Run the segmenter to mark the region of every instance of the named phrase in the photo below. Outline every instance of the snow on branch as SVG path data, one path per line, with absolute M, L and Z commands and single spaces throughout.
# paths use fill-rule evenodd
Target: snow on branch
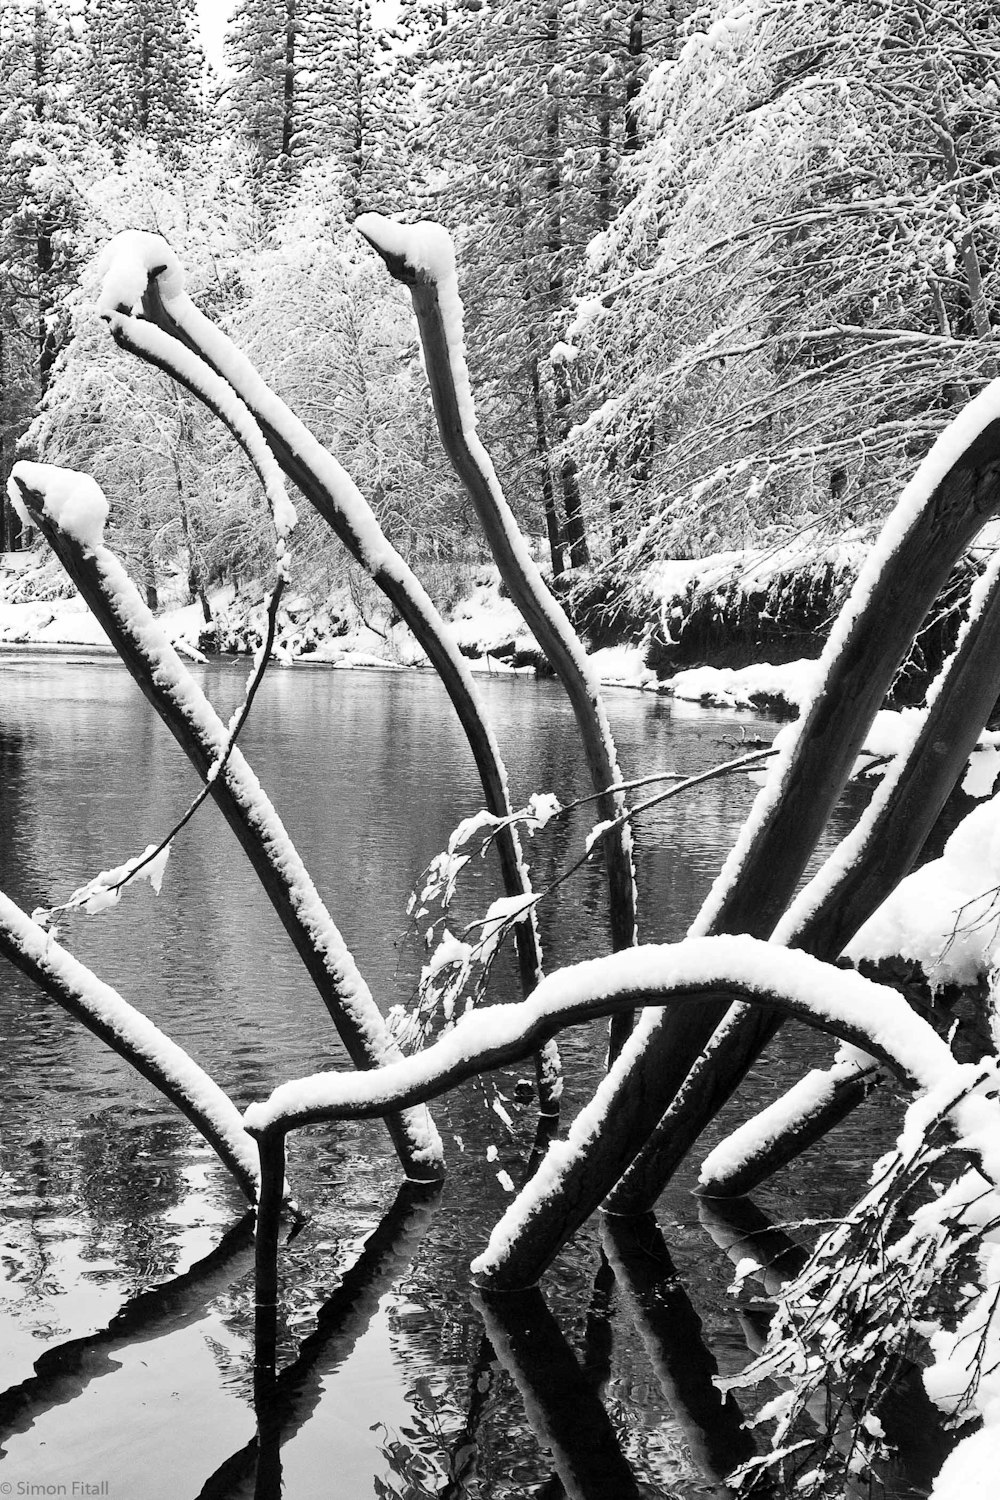
M 170 338 L 172 360 L 177 367 L 176 348 L 187 346 L 206 371 L 214 371 L 248 410 L 278 462 L 391 601 L 440 676 L 459 717 L 477 765 L 490 811 L 503 820 L 511 816 L 506 771 L 469 669 L 450 630 L 417 578 L 383 533 L 371 509 L 351 477 L 279 397 L 265 383 L 249 359 L 192 302 L 185 291 L 183 273 L 175 255 L 159 236 L 128 233 L 114 238 L 104 252 L 104 281 L 97 308 L 123 338 L 132 313 L 141 308 L 148 322 Z M 499 840 L 502 875 L 508 896 L 531 895 L 530 881 L 515 830 L 508 827 Z M 523 923 L 517 939 L 521 985 L 527 992 L 541 974 L 541 951 L 535 922 Z M 540 1093 L 559 1069 L 552 1049 L 539 1070 Z M 135 353 L 156 363 L 149 341 L 132 344 Z M 189 387 L 208 401 L 206 379 Z
M 109 505 L 99 485 L 91 476 L 57 466 L 19 460 L 14 466 L 7 484 L 8 496 L 23 523 L 29 527 L 36 524 L 25 505 L 20 488 L 22 484 L 43 499 L 43 515 L 81 547 L 93 551 L 103 544 L 105 526 L 109 513 Z
M 287 540 L 297 521 L 296 512 L 286 492 L 283 475 L 254 415 L 229 383 L 190 346 L 138 315 L 150 275 L 162 275 L 173 296 L 187 303 L 181 268 L 167 246 L 157 236 L 128 231 L 108 244 L 97 266 L 102 282 L 97 308 L 119 345 L 172 376 L 207 405 L 236 437 L 260 478 L 275 527 L 278 575 L 287 582 L 289 575 Z
M 705 1158 L 699 1171 L 698 1192 L 707 1196 L 729 1197 L 749 1193 L 758 1181 L 801 1150 L 834 1123 L 833 1114 L 846 1095 L 849 1104 L 863 1097 L 874 1084 L 879 1071 L 872 1058 L 852 1047 L 841 1049 L 830 1068 L 810 1070 L 790 1089 L 727 1136 Z M 815 1131 L 810 1128 L 815 1120 L 820 1122 Z
M 194 1124 L 234 1176 L 249 1201 L 255 1201 L 258 1177 L 258 1154 L 244 1131 L 240 1112 L 225 1093 L 186 1052 L 67 951 L 5 895 L 0 892 L 0 953 L 152 1083 Z
M 243 848 L 328 1009 L 356 1067 L 376 1068 L 399 1056 L 372 995 L 270 801 L 225 726 L 169 642 L 115 555 L 107 547 L 84 548 L 60 527 L 44 503 L 32 511 L 32 521 L 40 527 L 137 682 L 203 778 L 224 759 L 222 770 L 211 779 L 211 793 Z M 438 1177 L 444 1172 L 441 1142 L 426 1109 L 387 1122 L 406 1172 L 416 1178 Z M 30 506 L 33 494 L 16 465 L 12 486 Z
M 515 1004 L 480 1008 L 464 1016 L 448 1033 L 422 1052 L 370 1074 L 323 1073 L 278 1086 L 266 1103 L 252 1104 L 245 1116 L 246 1127 L 257 1136 L 272 1130 L 286 1131 L 314 1121 L 370 1117 L 438 1096 L 478 1073 L 521 1059 L 543 1039 L 564 1027 L 634 1007 L 702 1003 L 725 990 L 758 1004 L 772 1004 L 877 1056 L 917 1087 L 927 1089 L 958 1077 L 961 1070 L 944 1043 L 895 991 L 801 953 L 779 948 L 746 936 L 691 939 L 673 945 L 645 945 L 564 968 L 544 979 L 528 999 Z M 602 1101 L 614 1073 L 627 1064 L 625 1053 L 597 1091 L 594 1101 L 575 1122 L 570 1143 L 557 1143 L 512 1209 L 544 1188 L 559 1191 L 551 1165 L 574 1141 L 590 1135 L 602 1119 Z M 1000 1175 L 1000 1148 L 995 1168 Z
M 480 523 L 514 602 L 561 680 L 572 705 L 584 747 L 602 821 L 618 820 L 626 809 L 616 751 L 599 684 L 581 641 L 539 572 L 503 492 L 492 461 L 475 432 L 475 415 L 465 355 L 462 308 L 450 235 L 439 225 L 426 223 L 406 227 L 375 213 L 366 213 L 354 225 L 380 255 L 392 275 L 410 288 L 442 443 L 476 509 Z M 636 896 L 630 827 L 622 820 L 607 852 L 613 946 L 623 949 L 636 941 Z

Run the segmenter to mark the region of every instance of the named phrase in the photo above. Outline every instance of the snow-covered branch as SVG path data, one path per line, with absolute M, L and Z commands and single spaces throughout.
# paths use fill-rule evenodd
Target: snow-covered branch
M 106 501 L 94 482 L 66 471 L 19 464 L 12 474 L 11 492 L 29 508 L 32 521 L 42 530 L 138 684 L 202 777 L 206 777 L 231 742 L 229 732 L 177 655 L 114 555 L 101 543 Z M 337 1027 L 348 1052 L 357 1067 L 377 1068 L 398 1054 L 373 998 L 268 797 L 239 750 L 231 747 L 222 770 L 211 782 L 211 794 L 241 844 Z M 417 1178 L 440 1177 L 444 1167 L 439 1138 L 426 1110 L 386 1121 L 407 1174 Z
M 141 308 L 146 318 L 172 341 L 157 348 L 157 362 L 183 381 L 190 350 L 206 369 L 222 379 L 252 416 L 282 469 L 301 490 L 398 611 L 438 673 L 463 726 L 478 769 L 489 809 L 502 819 L 511 813 L 505 768 L 469 669 L 450 631 L 421 584 L 382 531 L 365 498 L 347 472 L 268 386 L 230 339 L 197 309 L 185 292 L 183 269 L 168 245 L 158 235 L 119 235 L 107 250 L 99 311 L 121 334 L 133 324 L 132 314 Z M 509 896 L 530 895 L 531 886 L 515 830 L 508 827 L 498 841 L 504 889 Z M 522 986 L 526 993 L 541 975 L 541 954 L 534 920 L 519 926 L 518 955 Z M 548 1084 L 558 1076 L 558 1058 L 552 1051 L 538 1065 L 541 1107 L 557 1113 L 557 1101 Z M 192 379 L 189 387 L 201 396 L 209 383 Z M 147 348 L 139 341 L 134 352 L 148 358 Z
M 474 505 L 485 535 L 511 595 L 562 682 L 574 711 L 603 821 L 619 820 L 625 809 L 616 752 L 599 685 L 578 636 L 542 578 L 506 500 L 493 465 L 476 432 L 476 420 L 464 349 L 463 314 L 450 235 L 439 224 L 401 225 L 374 213 L 362 214 L 355 225 L 383 259 L 391 274 L 410 288 L 442 442 Z M 637 941 L 635 885 L 630 827 L 623 819 L 607 849 L 612 938 L 615 949 L 621 950 Z M 620 1028 L 612 1050 L 621 1045 L 625 1028 Z
M 31 919 L 5 895 L 0 892 L 0 952 L 43 991 L 90 1030 L 165 1095 L 202 1134 L 238 1182 L 249 1202 L 257 1198 L 258 1156 L 244 1130 L 240 1112 L 216 1082 L 176 1043 L 57 943 L 54 937 Z
M 278 1086 L 267 1101 L 249 1107 L 244 1122 L 253 1135 L 287 1131 L 316 1121 L 373 1117 L 439 1096 L 481 1072 L 519 1061 L 544 1039 L 563 1028 L 634 1007 L 705 1006 L 718 993 L 732 991 L 755 1004 L 771 1004 L 878 1057 L 915 1087 L 927 1089 L 962 1073 L 946 1045 L 895 991 L 806 955 L 742 936 L 720 936 L 664 945 L 644 945 L 568 967 L 546 977 L 526 1001 L 481 1008 L 462 1017 L 451 1030 L 421 1052 L 370 1074 L 322 1073 Z M 615 1075 L 622 1073 L 635 1046 L 634 1036 L 583 1115 L 575 1122 L 570 1141 L 550 1147 L 548 1162 L 571 1155 L 574 1145 L 592 1134 L 605 1117 Z M 552 1168 L 544 1166 L 516 1202 L 537 1193 L 540 1181 L 552 1186 Z

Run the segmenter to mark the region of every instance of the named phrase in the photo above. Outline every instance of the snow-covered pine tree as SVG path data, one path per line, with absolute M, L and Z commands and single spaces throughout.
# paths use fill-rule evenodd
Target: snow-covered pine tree
M 204 65 L 194 0 L 85 0 L 83 37 L 86 51 L 83 85 L 84 101 L 96 122 L 100 137 L 121 151 L 134 136 L 152 137 L 162 148 L 180 148 L 203 140 L 205 120 Z
M 384 25 L 365 0 L 317 0 L 306 6 L 299 0 L 269 0 L 263 4 L 243 0 L 236 10 L 226 42 L 233 79 L 228 92 L 230 116 L 255 151 L 263 169 L 280 161 L 286 172 L 318 159 L 336 164 L 345 211 L 350 219 L 368 207 L 401 206 L 408 148 L 406 128 L 411 71 L 401 34 L 392 26 Z
M 505 471 L 510 493 L 524 501 L 542 491 L 553 572 L 561 571 L 564 542 L 574 564 L 587 560 L 583 498 L 574 455 L 561 446 L 578 412 L 573 351 L 562 349 L 550 360 L 552 347 L 563 343 L 572 285 L 588 240 L 610 219 L 619 199 L 618 163 L 626 149 L 628 112 L 635 84 L 659 49 L 673 45 L 675 4 L 649 6 L 549 0 L 542 7 L 517 0 L 453 11 L 433 38 L 422 96 L 427 106 L 427 133 L 440 167 L 432 211 L 452 228 L 460 244 L 472 363 L 488 438 Z
M 0 489 L 5 485 L 17 442 L 47 385 L 66 327 L 61 303 L 75 270 L 70 249 L 74 210 L 70 163 L 82 136 L 76 88 L 81 56 L 70 22 L 70 6 L 62 0 L 9 0 L 0 11 L 0 69 L 8 85 L 0 105 Z M 0 546 L 15 546 L 21 529 L 4 496 L 0 503 Z
M 299 64 L 298 41 L 301 23 L 295 0 L 237 0 L 225 39 L 226 56 L 232 77 L 225 96 L 230 119 L 250 145 L 262 167 L 291 154 L 295 125 L 296 68 Z

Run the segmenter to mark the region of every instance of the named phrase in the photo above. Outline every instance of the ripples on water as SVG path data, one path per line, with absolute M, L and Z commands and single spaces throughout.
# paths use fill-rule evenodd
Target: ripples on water
M 143 1081 L 5 966 L 0 976 L 3 1226 L 0 1232 L 0 1377 L 5 1479 L 37 1485 L 107 1482 L 111 1500 L 250 1493 L 233 1458 L 252 1437 L 251 1248 L 245 1228 L 218 1244 L 242 1213 L 242 1201 L 208 1151 Z M 467 1267 L 508 1200 L 495 1172 L 520 1177 L 534 1127 L 529 1105 L 507 1133 L 471 1084 L 436 1107 L 452 1174 L 436 1203 L 404 1200 L 371 1241 L 398 1188 L 395 1160 L 377 1121 L 302 1132 L 293 1138 L 290 1172 L 313 1217 L 284 1253 L 283 1352 L 290 1361 L 330 1295 L 337 1296 L 305 1356 L 281 1455 L 286 1496 L 298 1500 L 321 1496 L 561 1495 L 513 1380 L 501 1369 L 468 1297 Z M 242 742 L 384 1009 L 411 996 L 422 955 L 404 916 L 409 892 L 456 822 L 482 805 L 472 760 L 438 683 L 423 675 L 301 669 L 270 672 Z M 159 898 L 142 885 L 102 919 L 75 917 L 62 928 L 67 946 L 189 1049 L 242 1106 L 286 1078 L 346 1063 L 329 1023 L 228 829 L 209 804 L 176 844 Z M 23 655 L 0 659 L 0 854 L 3 888 L 26 909 L 60 901 L 77 885 L 159 837 L 186 806 L 197 784 L 177 749 L 120 666 Z M 565 1372 L 578 1428 L 599 1434 L 598 1391 L 643 1493 L 689 1497 L 721 1491 L 711 1472 L 725 1467 L 726 1424 L 705 1440 L 663 1386 L 707 1387 L 695 1341 L 698 1322 L 723 1374 L 743 1366 L 753 1328 L 723 1294 L 732 1272 L 725 1225 L 703 1226 L 686 1179 L 671 1187 L 656 1211 L 666 1243 L 613 1252 L 660 1268 L 653 1288 L 615 1279 L 601 1255 L 599 1225 L 587 1226 L 545 1279 L 547 1302 L 584 1367 L 577 1388 Z M 637 832 L 642 937 L 676 939 L 697 909 L 753 798 L 747 780 L 718 782 L 647 813 Z M 585 788 L 571 712 L 552 683 L 497 678 L 482 683 L 517 802 L 538 788 L 569 798 Z M 693 773 L 737 753 L 754 716 L 706 711 L 621 691 L 609 697 L 625 775 L 673 768 Z M 780 1221 L 838 1212 L 874 1155 L 872 1133 L 893 1127 L 889 1100 L 855 1119 L 804 1168 L 760 1199 Z M 606 950 L 601 873 L 590 868 L 559 890 L 540 915 L 548 967 Z M 829 1047 L 790 1025 L 753 1076 L 739 1113 L 758 1108 Z M 601 1075 L 605 1029 L 594 1026 L 563 1035 L 568 1121 Z M 582 815 L 537 837 L 529 849 L 538 885 L 576 856 L 592 819 Z M 200 673 L 223 718 L 238 701 L 246 670 L 218 663 Z M 674 1369 L 634 1306 L 669 1312 L 686 1357 Z M 496 894 L 492 868 L 473 862 L 469 914 Z M 144 1304 L 129 1300 L 195 1265 L 197 1277 Z

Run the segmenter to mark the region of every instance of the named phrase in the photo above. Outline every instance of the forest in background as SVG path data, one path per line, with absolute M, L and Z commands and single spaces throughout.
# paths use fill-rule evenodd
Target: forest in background
M 186 264 L 192 296 L 242 345 L 265 377 L 366 489 L 385 531 L 410 559 L 479 557 L 474 521 L 439 449 L 408 301 L 350 225 L 366 209 L 443 222 L 455 235 L 480 428 L 521 520 L 553 574 L 583 568 L 614 596 L 628 594 L 652 563 L 815 533 L 869 534 L 946 421 L 997 372 L 993 339 L 998 213 L 991 188 L 999 163 L 996 9 L 987 4 L 757 0 L 718 5 L 581 0 L 401 0 L 392 17 L 359 0 L 238 0 L 221 77 L 205 64 L 193 0 L 5 0 L 0 15 L 0 66 L 8 83 L 0 128 L 0 480 L 19 455 L 88 470 L 112 499 L 111 538 L 155 601 L 166 572 L 186 566 L 191 591 L 267 571 L 267 517 L 242 456 L 182 391 L 118 351 L 93 310 L 94 260 L 106 240 L 126 226 L 162 232 Z M 323 592 L 345 565 L 307 520 L 296 543 L 300 586 Z M 19 545 L 17 517 L 3 510 L 3 545 Z

